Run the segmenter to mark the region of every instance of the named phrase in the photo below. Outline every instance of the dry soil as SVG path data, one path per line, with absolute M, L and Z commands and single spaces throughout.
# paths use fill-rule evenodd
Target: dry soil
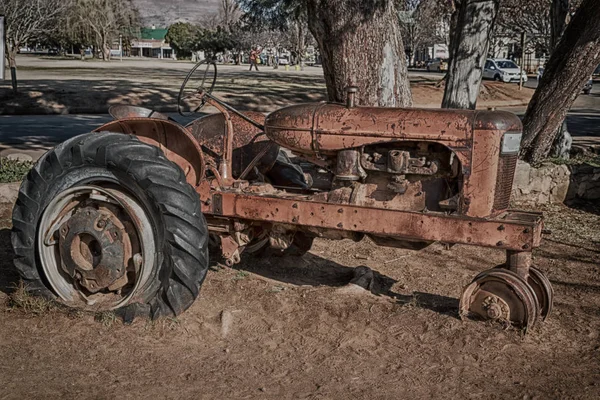
M 503 252 L 459 245 L 447 250 L 437 244 L 419 252 L 376 247 L 373 243 L 317 240 L 310 253 L 302 257 L 247 258 L 233 270 L 214 262 L 197 302 L 181 317 L 151 322 L 139 319 L 127 327 L 108 314 L 98 316 L 62 311 L 39 304 L 25 308 L 13 305 L 8 295 L 16 283 L 9 240 L 10 206 L 0 209 L 3 229 L 0 234 L 0 335 L 0 399 L 45 398 L 103 398 L 292 399 L 428 399 L 596 399 L 600 397 L 600 209 L 581 210 L 558 206 L 545 209 L 548 228 L 554 232 L 535 253 L 535 264 L 547 273 L 555 288 L 555 310 L 548 320 L 527 333 L 480 321 L 462 321 L 456 316 L 460 291 L 478 272 L 502 262 Z M 376 283 L 372 293 L 345 288 L 354 267 L 363 265 L 376 270 Z

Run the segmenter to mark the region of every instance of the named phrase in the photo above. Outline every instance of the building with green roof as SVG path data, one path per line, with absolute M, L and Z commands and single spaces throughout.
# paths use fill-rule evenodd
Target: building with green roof
M 141 28 L 140 33 L 140 39 L 134 39 L 131 46 L 132 50 L 132 56 L 154 58 L 172 58 L 174 54 L 173 50 L 167 42 L 165 38 L 169 29 L 158 28 L 154 27 L 149 27 Z

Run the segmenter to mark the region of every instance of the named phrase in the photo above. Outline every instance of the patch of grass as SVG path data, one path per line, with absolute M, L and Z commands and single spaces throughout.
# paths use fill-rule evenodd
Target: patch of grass
M 559 158 L 550 158 L 546 160 L 557 165 L 577 165 L 588 164 L 594 167 L 600 167 L 600 155 L 586 153 L 586 154 L 582 155 L 578 155 L 572 158 L 567 159 Z
M 283 286 L 275 285 L 277 286 L 273 286 L 267 290 L 269 291 L 267 292 L 274 293 L 278 293 L 283 291 L 287 289 Z
M 111 327 L 117 320 L 117 317 L 114 312 L 110 311 L 103 311 L 105 312 L 100 312 L 96 313 L 94 318 L 96 322 L 100 322 L 103 326 L 107 327 Z
M 25 314 L 29 314 L 39 316 L 58 309 L 58 304 L 51 300 L 46 299 L 40 296 L 35 296 L 29 293 L 23 283 L 21 282 L 13 293 L 11 293 L 8 299 L 8 309 L 21 311 Z
M 245 271 L 238 271 L 234 277 L 233 279 L 236 280 L 242 280 L 249 276 L 249 273 Z
M 2 157 L 0 160 L 0 183 L 5 183 L 18 182 L 22 180 L 33 166 L 35 163 L 28 161 L 22 161 L 14 160 Z
M 165 318 L 161 318 L 157 320 L 151 320 L 149 319 L 145 321 L 144 330 L 149 331 L 158 331 L 158 332 L 166 330 L 174 331 L 182 327 L 181 321 L 175 317 L 169 317 Z

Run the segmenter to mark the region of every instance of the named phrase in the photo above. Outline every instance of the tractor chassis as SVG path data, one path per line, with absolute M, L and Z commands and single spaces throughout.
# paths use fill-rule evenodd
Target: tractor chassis
M 282 224 L 294 226 L 300 231 L 304 227 L 361 233 L 415 241 L 441 242 L 451 244 L 463 244 L 507 250 L 507 267 L 523 277 L 527 277 L 532 248 L 539 247 L 543 226 L 541 213 L 509 210 L 492 219 L 484 219 L 430 212 L 424 213 L 356 206 L 312 201 L 310 196 L 284 194 L 285 196 L 247 194 L 235 190 L 204 193 L 200 190 L 199 194 L 203 202 L 203 212 L 207 217 L 211 216 L 230 219 L 234 221 L 247 221 L 260 224 Z

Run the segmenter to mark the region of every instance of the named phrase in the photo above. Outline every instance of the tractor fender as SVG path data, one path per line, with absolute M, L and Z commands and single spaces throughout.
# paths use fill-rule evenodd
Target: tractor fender
M 161 149 L 167 158 L 179 166 L 184 172 L 187 182 L 194 187 L 198 186 L 203 178 L 205 167 L 203 154 L 199 144 L 188 130 L 176 123 L 171 121 L 154 118 L 129 118 L 112 121 L 96 129 L 94 132 L 110 132 L 127 134 L 137 136 L 140 141 L 153 145 Z

